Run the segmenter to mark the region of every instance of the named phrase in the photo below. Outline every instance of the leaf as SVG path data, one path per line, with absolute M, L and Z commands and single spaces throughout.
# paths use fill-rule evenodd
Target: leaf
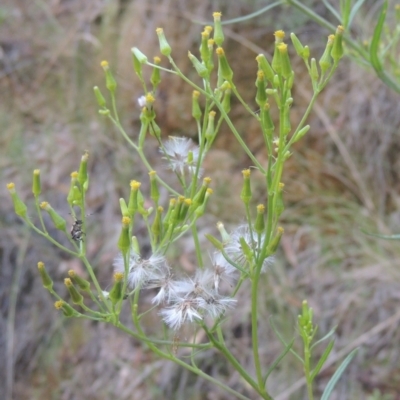
M 277 6 L 282 5 L 282 1 L 277 1 L 257 11 L 247 15 L 240 17 L 224 21 L 221 23 L 224 25 L 240 22 L 242 22 L 251 19 L 260 15 L 264 13 Z M 200 23 L 203 24 L 203 22 Z
M 287 345 L 283 351 L 278 357 L 272 364 L 268 370 L 264 378 L 264 385 L 265 385 L 268 378 L 271 373 L 276 367 L 279 363 L 286 355 L 290 350 L 293 345 L 295 339 L 293 338 L 289 344 Z
M 311 374 L 311 381 L 313 381 L 316 376 L 320 371 L 328 357 L 332 349 L 334 344 L 334 340 L 332 340 L 328 345 L 317 364 L 317 365 Z
M 388 1 L 386 0 L 383 5 L 379 16 L 377 24 L 375 28 L 370 46 L 370 60 L 373 67 L 378 75 L 382 74 L 383 70 L 382 64 L 381 64 L 378 52 L 379 50 L 380 39 L 384 24 L 386 17 Z
M 321 400 L 329 400 L 329 398 L 336 384 L 340 378 L 346 368 L 353 358 L 357 352 L 359 348 L 356 348 L 348 355 L 336 371 L 329 381 L 322 395 Z
M 361 229 L 361 231 L 365 234 L 369 236 L 371 236 L 384 239 L 391 240 L 400 240 L 400 234 L 390 235 L 385 235 L 368 232 Z
M 342 21 L 342 19 L 340 15 L 336 9 L 326 0 L 323 0 L 323 2 L 326 7 L 334 16 L 338 21 L 340 24 Z
M 358 0 L 354 6 L 353 7 L 350 13 L 348 24 L 347 28 L 349 29 L 354 18 L 359 9 L 363 4 L 366 1 L 364 0 Z
M 285 347 L 289 346 L 288 345 L 285 341 L 282 336 L 278 331 L 273 322 L 272 317 L 270 317 L 269 320 L 272 328 L 278 338 Z M 304 361 L 301 356 L 297 354 L 294 350 L 290 348 L 289 350 L 304 366 Z
M 322 338 L 317 341 L 311 346 L 310 350 L 311 350 L 319 344 L 333 335 L 336 329 L 336 326 L 335 326 Z

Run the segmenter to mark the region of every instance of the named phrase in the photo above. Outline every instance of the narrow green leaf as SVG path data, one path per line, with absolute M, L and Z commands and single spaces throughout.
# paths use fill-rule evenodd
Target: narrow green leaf
M 336 371 L 329 381 L 322 395 L 321 400 L 329 400 L 329 398 L 336 384 L 347 367 L 357 352 L 359 348 L 356 348 L 348 355 Z
M 271 9 L 280 5 L 282 5 L 282 1 L 277 1 L 257 11 L 247 15 L 240 17 L 224 21 L 221 23 L 224 25 L 240 22 L 242 22 L 253 18 L 263 14 Z M 203 22 L 199 22 L 202 24 L 203 26 Z
M 336 330 L 336 326 L 335 326 L 322 338 L 315 342 L 310 348 L 310 350 L 311 350 L 319 344 L 327 339 L 334 334 L 335 330 Z
M 386 17 L 388 1 L 386 0 L 383 4 L 378 20 L 377 24 L 375 28 L 370 46 L 370 60 L 373 67 L 378 74 L 382 73 L 383 69 L 382 65 L 380 61 L 378 52 L 379 50 L 380 39 L 384 24 Z
M 347 29 L 349 29 L 351 25 L 353 20 L 359 9 L 361 7 L 365 1 L 366 0 L 358 0 L 354 6 L 353 7 L 350 13 Z
M 272 317 L 270 317 L 269 320 L 272 328 L 278 338 L 285 347 L 288 347 L 288 345 L 285 341 L 282 336 L 279 332 L 275 326 L 273 322 Z M 304 361 L 301 356 L 296 353 L 292 348 L 289 348 L 289 350 L 303 365 L 304 363 Z
M 347 31 L 348 27 L 348 26 L 351 9 L 351 4 L 352 0 L 344 0 L 343 3 L 345 4 L 341 4 L 342 22 L 342 24 Z
M 323 0 L 323 2 L 326 7 L 334 16 L 338 21 L 340 23 L 342 23 L 342 19 L 340 15 L 336 9 L 326 0 Z
M 365 234 L 369 236 L 375 237 L 383 239 L 392 240 L 400 240 L 400 234 L 390 235 L 385 235 L 368 232 L 362 229 L 360 230 Z
M 264 378 L 264 385 L 265 385 L 268 378 L 271 373 L 276 367 L 279 363 L 286 355 L 291 349 L 294 343 L 294 339 L 295 341 L 294 337 L 291 341 L 285 348 L 278 357 L 272 364 L 266 373 L 266 374 Z
M 332 349 L 334 344 L 334 340 L 331 340 L 328 345 L 314 369 L 311 374 L 311 381 L 315 380 L 314 379 L 320 371 L 328 357 Z

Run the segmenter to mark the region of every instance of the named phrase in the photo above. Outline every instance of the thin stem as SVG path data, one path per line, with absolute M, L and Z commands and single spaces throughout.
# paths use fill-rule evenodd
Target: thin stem
M 203 323 L 202 326 L 206 333 L 211 343 L 213 343 L 214 347 L 218 349 L 231 364 L 242 377 L 245 381 L 249 383 L 253 388 L 263 399 L 268 400 L 273 400 L 266 391 L 263 385 L 259 386 L 236 359 L 232 354 L 225 346 L 224 344 L 217 340 Z
M 195 366 L 186 363 L 170 353 L 167 353 L 161 350 L 151 342 L 147 341 L 145 342 L 151 350 L 156 354 L 161 357 L 171 361 L 181 366 L 194 373 L 218 386 L 228 392 L 234 395 L 238 398 L 242 400 L 250 400 L 249 398 L 243 395 L 232 389 L 218 380 L 205 373 L 201 370 Z M 134 324 L 137 330 L 141 336 L 146 337 L 141 327 L 136 313 L 134 309 L 132 315 Z M 137 303 L 133 304 L 133 309 L 137 308 Z
M 105 297 L 97 279 L 95 275 L 92 267 L 85 255 L 80 255 L 79 258 L 81 259 L 85 266 L 94 285 L 96 289 L 98 294 L 103 302 L 110 313 L 112 313 L 112 308 L 111 306 Z

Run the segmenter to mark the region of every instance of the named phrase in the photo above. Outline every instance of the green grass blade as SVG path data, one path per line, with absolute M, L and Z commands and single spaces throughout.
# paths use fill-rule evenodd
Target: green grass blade
M 358 348 L 356 348 L 348 355 L 336 371 L 328 383 L 322 395 L 321 400 L 329 400 L 329 398 L 336 384 L 347 367 L 355 355 L 358 350 Z

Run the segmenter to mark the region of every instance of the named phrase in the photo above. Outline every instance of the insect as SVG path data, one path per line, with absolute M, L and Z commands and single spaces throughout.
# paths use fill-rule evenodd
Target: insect
M 83 221 L 78 219 L 75 219 L 75 221 L 71 228 L 70 234 L 72 239 L 77 242 L 83 241 L 83 237 L 85 234 L 82 230 Z

